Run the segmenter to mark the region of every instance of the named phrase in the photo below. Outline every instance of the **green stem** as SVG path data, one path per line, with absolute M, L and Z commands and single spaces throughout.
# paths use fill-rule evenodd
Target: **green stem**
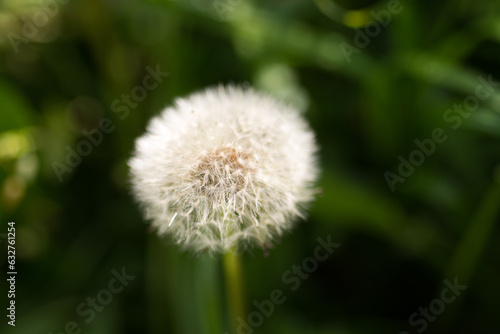
M 241 260 L 241 256 L 234 251 L 229 251 L 223 255 L 223 266 L 225 279 L 227 303 L 227 308 L 229 319 L 231 333 L 237 333 L 237 328 L 238 324 L 237 320 L 239 316 L 244 319 L 245 315 L 245 310 L 242 269 Z

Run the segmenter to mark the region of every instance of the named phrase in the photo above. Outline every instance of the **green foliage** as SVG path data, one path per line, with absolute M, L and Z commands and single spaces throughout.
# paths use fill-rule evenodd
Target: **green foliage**
M 225 300 L 218 258 L 180 254 L 177 247 L 151 233 L 129 193 L 127 163 L 135 138 L 143 132 L 148 120 L 177 96 L 220 83 L 250 84 L 275 95 L 303 111 L 317 133 L 322 171 L 316 202 L 308 219 L 271 249 L 268 258 L 258 249 L 244 255 L 248 310 L 255 311 L 254 301 L 267 300 L 274 289 L 285 291 L 286 301 L 276 307 L 255 333 L 415 333 L 422 327 L 409 324 L 408 317 L 440 296 L 445 279 L 468 285 L 467 290 L 426 328 L 426 333 L 486 333 L 500 327 L 498 312 L 500 269 L 499 260 L 500 150 L 500 3 L 491 0 L 433 2 L 429 1 L 363 1 L 141 0 L 119 1 L 84 0 L 36 2 L 0 0 L 0 234 L 7 233 L 7 221 L 16 221 L 17 289 L 17 327 L 0 324 L 1 333 L 60 333 L 71 320 L 85 333 L 223 333 L 229 323 L 221 310 Z M 124 268 L 136 278 L 89 322 L 76 312 L 78 305 L 108 286 L 112 270 Z M 342 245 L 293 291 L 282 275 L 314 253 L 318 237 L 328 237 Z M 158 67 L 169 75 L 142 98 L 137 95 L 147 73 Z M 83 141 L 91 142 L 91 152 L 72 166 L 67 163 L 69 149 L 77 151 Z M 102 120 L 108 118 L 113 129 L 92 142 L 86 134 L 102 127 Z M 446 137 L 441 143 L 433 139 L 434 130 L 441 129 Z M 68 166 L 64 171 L 54 172 L 54 162 Z M 417 166 L 407 166 L 419 157 L 417 151 L 424 152 Z M 2 272 L 6 273 L 6 256 L 1 256 Z M 455 105 L 466 105 L 460 113 Z

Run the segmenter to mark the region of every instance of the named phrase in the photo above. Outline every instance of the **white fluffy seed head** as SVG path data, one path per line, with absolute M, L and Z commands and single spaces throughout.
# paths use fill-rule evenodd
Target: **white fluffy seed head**
M 290 229 L 297 217 L 303 216 L 304 207 L 314 199 L 313 185 L 317 177 L 316 146 L 313 133 L 297 111 L 251 89 L 219 86 L 175 100 L 174 106 L 166 108 L 160 115 L 150 121 L 145 134 L 137 139 L 135 151 L 129 162 L 131 173 L 133 194 L 144 209 L 146 218 L 150 220 L 160 235 L 167 234 L 183 247 L 196 251 L 227 251 L 234 247 L 255 244 L 265 246 L 275 237 Z

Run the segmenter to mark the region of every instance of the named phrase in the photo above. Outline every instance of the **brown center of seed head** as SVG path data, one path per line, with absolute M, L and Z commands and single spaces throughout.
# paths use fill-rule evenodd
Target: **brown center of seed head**
M 247 182 L 247 177 L 253 170 L 249 165 L 249 161 L 252 157 L 248 154 L 230 147 L 223 147 L 208 152 L 202 156 L 199 163 L 192 172 L 192 177 L 198 180 L 200 190 L 205 194 L 212 192 L 223 192 L 227 194 L 236 192 L 244 188 Z

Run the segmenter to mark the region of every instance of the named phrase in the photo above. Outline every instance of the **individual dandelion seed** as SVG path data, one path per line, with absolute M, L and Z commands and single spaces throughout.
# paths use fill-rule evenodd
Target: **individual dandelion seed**
M 129 162 L 134 196 L 144 209 L 146 218 L 150 220 L 160 235 L 170 235 L 176 243 L 195 251 L 214 251 L 225 252 L 237 246 L 244 247 L 253 244 L 264 246 L 291 228 L 298 217 L 303 217 L 305 208 L 313 199 L 315 191 L 313 187 L 318 173 L 316 158 L 317 148 L 314 135 L 302 117 L 296 110 L 254 90 L 231 86 L 219 86 L 175 100 L 174 105 L 165 109 L 161 114 L 150 121 L 145 134 L 137 139 L 134 153 Z

